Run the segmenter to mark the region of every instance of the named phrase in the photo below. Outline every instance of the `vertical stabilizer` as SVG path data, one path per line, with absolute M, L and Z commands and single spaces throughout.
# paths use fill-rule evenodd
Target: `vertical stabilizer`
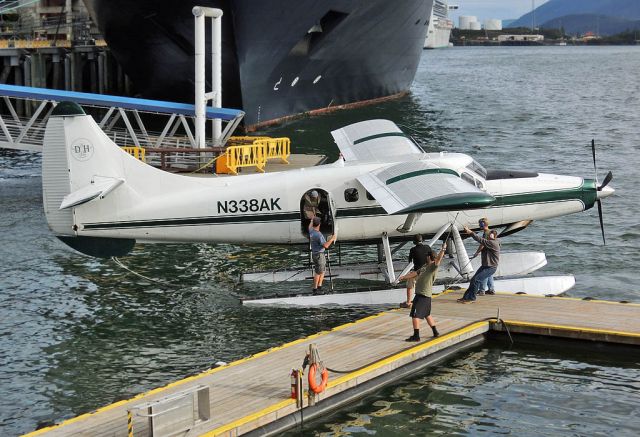
M 67 102 L 60 102 L 50 116 L 45 132 L 43 152 L 42 171 L 43 197 L 44 211 L 49 227 L 58 238 L 73 248 L 87 255 L 99 257 L 122 256 L 129 252 L 135 244 L 134 239 L 108 238 L 89 236 L 78 236 L 78 228 L 75 223 L 76 207 L 105 196 L 123 183 L 122 159 L 129 159 L 128 155 L 118 149 L 99 129 L 91 117 L 86 115 L 78 104 Z M 69 140 L 69 131 L 74 134 Z

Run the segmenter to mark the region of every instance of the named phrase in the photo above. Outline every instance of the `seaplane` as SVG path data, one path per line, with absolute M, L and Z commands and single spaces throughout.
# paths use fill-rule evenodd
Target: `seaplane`
M 388 285 L 386 290 L 314 296 L 310 295 L 247 299 L 244 304 L 297 304 L 301 305 L 397 303 L 404 299 L 403 289 L 394 287 L 401 271 L 406 272 L 411 266 L 393 259 L 396 251 L 416 234 L 427 236 L 433 245 L 437 240 L 451 239 L 450 262 L 442 267 L 441 278 L 467 280 L 477 265 L 469 260 L 459 231 L 465 226 L 476 230 L 479 218 L 487 218 L 494 228 L 501 229 L 500 238 L 511 236 L 536 221 L 585 211 L 597 204 L 602 228 L 602 199 L 613 194 L 610 171 L 601 184 L 595 179 L 524 171 L 488 170 L 470 156 L 459 153 L 427 153 L 392 121 L 378 119 L 358 122 L 331 132 L 341 157 L 332 163 L 278 172 L 214 177 L 197 177 L 168 173 L 146 164 L 122 151 L 76 103 L 64 102 L 55 107 L 46 127 L 43 154 L 43 201 L 48 226 L 59 239 L 77 251 L 94 257 L 121 257 L 129 253 L 136 243 L 189 242 L 308 246 L 308 219 L 304 213 L 305 194 L 315 191 L 320 194 L 321 232 L 337 235 L 340 244 L 378 245 L 378 264 L 335 266 L 332 275 L 336 277 L 382 280 Z M 499 275 L 508 278 L 497 282 L 496 291 L 556 294 L 566 291 L 576 280 L 571 276 L 541 282 L 539 278 L 513 278 L 531 272 L 547 264 L 543 252 L 503 253 Z M 244 281 L 304 280 L 309 274 L 308 266 L 293 271 L 244 274 Z

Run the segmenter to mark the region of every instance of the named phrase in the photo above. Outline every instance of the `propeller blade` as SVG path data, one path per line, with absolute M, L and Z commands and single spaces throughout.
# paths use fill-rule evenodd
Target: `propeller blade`
M 592 147 L 592 152 L 594 169 L 595 175 L 596 183 L 598 182 L 596 158 L 596 152 L 595 143 L 595 139 L 592 139 L 591 145 Z
M 604 230 L 603 215 L 602 208 L 602 204 L 600 199 L 598 199 L 597 202 L 598 208 L 598 212 L 600 224 L 602 235 L 603 241 L 603 245 L 606 245 L 605 235 Z
M 600 191 L 611 182 L 613 176 L 611 171 L 609 171 L 606 176 L 603 182 L 597 189 L 599 191 Z

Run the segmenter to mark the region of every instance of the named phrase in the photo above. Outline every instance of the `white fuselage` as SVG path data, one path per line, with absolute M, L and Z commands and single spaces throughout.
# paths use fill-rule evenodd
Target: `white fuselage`
M 159 183 L 147 184 L 126 184 L 105 198 L 75 208 L 75 219 L 79 235 L 137 239 L 137 241 L 186 241 L 295 244 L 308 241 L 301 228 L 301 199 L 307 191 L 314 189 L 328 192 L 336 206 L 335 223 L 340 241 L 378 239 L 385 231 L 391 238 L 403 235 L 395 229 L 405 222 L 406 215 L 387 215 L 376 201 L 368 199 L 364 188 L 355 178 L 389 163 L 359 164 L 341 166 L 333 164 L 269 174 L 258 174 L 213 178 L 191 177 L 165 173 Z M 433 234 L 445 223 L 455 220 L 459 224 L 474 227 L 480 217 L 487 217 L 493 226 L 527 220 L 543 219 L 581 211 L 588 207 L 579 195 L 552 201 L 537 202 L 533 194 L 580 190 L 584 182 L 582 178 L 541 174 L 534 178 L 506 179 L 482 181 L 487 192 L 499 198 L 509 199 L 517 195 L 524 196 L 520 202 L 510 205 L 497 204 L 492 207 L 474 210 L 426 213 L 419 218 L 412 233 Z M 348 188 L 358 189 L 358 201 L 346 202 L 344 192 Z M 147 166 L 146 170 L 156 175 L 157 170 Z

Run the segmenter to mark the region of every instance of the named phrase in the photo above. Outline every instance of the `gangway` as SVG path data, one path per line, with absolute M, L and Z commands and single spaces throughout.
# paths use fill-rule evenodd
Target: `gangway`
M 198 148 L 193 129 L 195 117 L 195 106 L 191 104 L 98 94 L 0 84 L 0 147 L 19 150 L 42 151 L 45 126 L 53 109 L 60 101 L 69 101 L 77 103 L 96 118 L 100 126 L 115 143 L 122 147 L 131 146 L 147 148 Z M 244 116 L 244 111 L 233 109 L 207 107 L 205 114 L 208 120 L 220 120 L 226 124 L 221 137 L 221 145 L 225 144 Z M 150 124 L 155 127 L 165 125 L 160 131 L 152 131 L 146 127 Z M 19 113 L 30 114 L 26 116 Z

